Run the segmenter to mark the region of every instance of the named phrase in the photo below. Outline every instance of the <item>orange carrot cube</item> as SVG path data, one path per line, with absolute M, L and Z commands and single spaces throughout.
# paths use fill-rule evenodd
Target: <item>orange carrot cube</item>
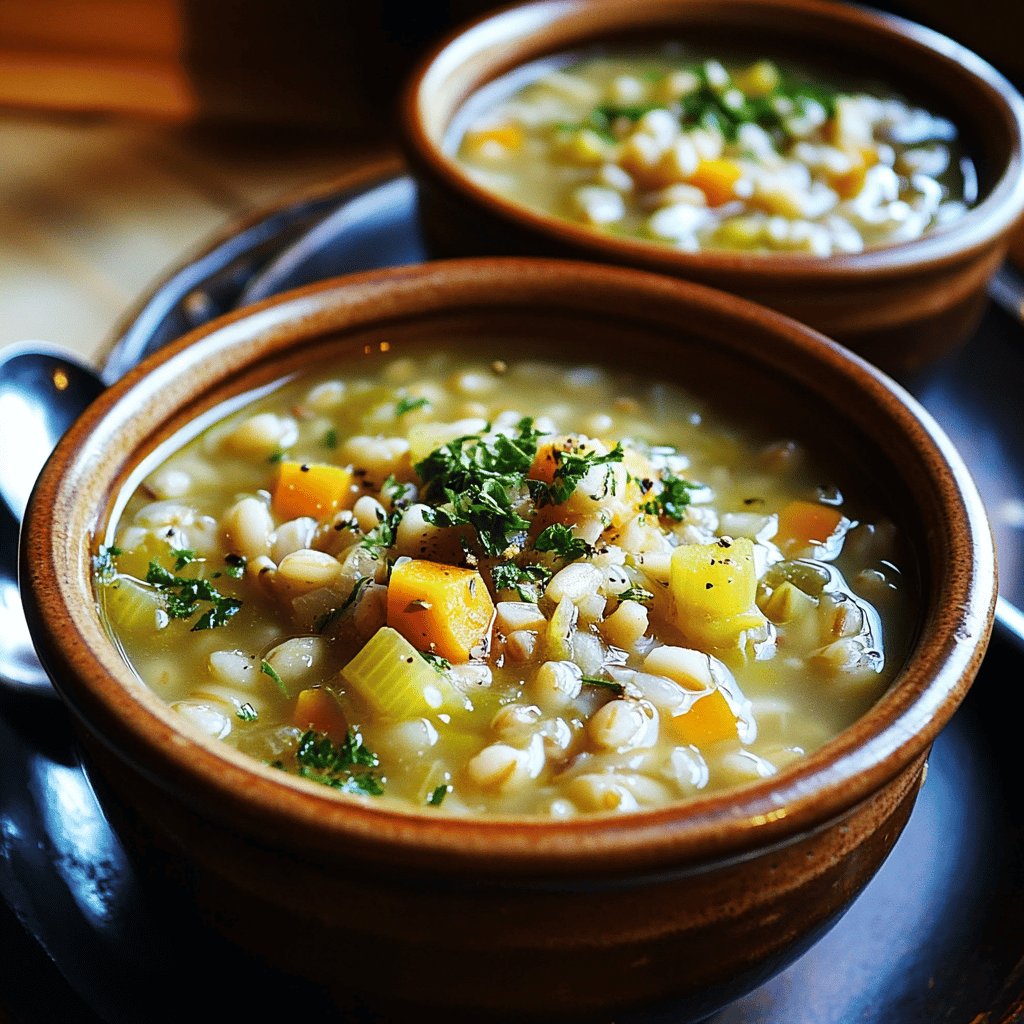
M 742 168 L 732 160 L 724 159 L 710 159 L 701 161 L 688 182 L 704 191 L 709 206 L 719 206 L 735 198 L 735 185 L 742 176 Z
M 317 687 L 304 689 L 298 694 L 292 718 L 293 725 L 302 730 L 313 730 L 327 735 L 337 743 L 346 737 L 349 726 L 345 715 L 336 697 L 328 690 Z
M 351 488 L 352 474 L 349 468 L 330 465 L 282 461 L 273 496 L 273 509 L 279 518 L 286 520 L 307 516 L 320 520 L 327 518 L 349 503 L 352 496 Z
M 489 149 L 499 147 L 503 150 L 511 152 L 521 148 L 525 140 L 523 129 L 518 124 L 508 123 L 470 131 L 465 135 L 464 144 L 469 151 L 478 155 L 485 155 Z
M 475 571 L 423 560 L 412 560 L 396 566 L 392 572 L 387 594 L 387 623 L 419 650 L 433 652 L 456 664 L 468 662 L 474 649 L 480 649 L 489 642 L 495 609 L 481 575 Z
M 682 743 L 691 744 L 701 749 L 725 739 L 735 739 L 739 737 L 738 720 L 723 693 L 717 689 L 695 702 L 687 712 L 672 718 L 667 722 L 672 733 Z
M 538 447 L 532 464 L 527 474 L 528 478 L 550 484 L 554 483 L 555 473 L 559 465 L 559 461 L 556 453 L 561 450 L 561 446 L 554 444 L 546 444 Z
M 782 509 L 779 515 L 779 523 L 775 541 L 783 550 L 803 548 L 826 544 L 844 520 L 842 513 L 835 507 L 818 503 L 797 500 L 790 503 Z

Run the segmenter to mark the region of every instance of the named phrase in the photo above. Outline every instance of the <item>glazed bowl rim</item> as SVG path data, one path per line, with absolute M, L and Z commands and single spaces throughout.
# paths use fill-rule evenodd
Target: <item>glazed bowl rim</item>
M 129 759 L 159 785 L 176 789 L 206 813 L 230 817 L 234 826 L 274 832 L 310 849 L 346 848 L 378 861 L 482 873 L 623 874 L 705 864 L 745 856 L 824 827 L 870 797 L 925 752 L 963 697 L 977 670 L 991 629 L 995 598 L 995 562 L 991 535 L 977 491 L 957 452 L 929 415 L 886 375 L 809 328 L 770 310 L 716 290 L 628 268 L 529 257 L 449 261 L 367 272 L 310 285 L 213 321 L 149 357 L 101 396 L 63 438 L 35 486 L 22 534 L 21 581 L 32 636 L 57 688 L 91 735 Z M 201 381 L 203 362 L 214 353 L 238 356 L 243 384 L 265 358 L 275 361 L 275 327 L 301 350 L 322 337 L 386 322 L 385 310 L 399 308 L 408 322 L 430 310 L 502 309 L 539 293 L 580 315 L 619 296 L 643 299 L 678 314 L 697 308 L 731 330 L 768 334 L 776 342 L 760 359 L 804 389 L 825 377 L 855 384 L 859 398 L 881 405 L 897 429 L 908 431 L 934 482 L 947 517 L 959 517 L 964 529 L 941 607 L 932 596 L 913 655 L 889 692 L 864 716 L 828 744 L 762 783 L 626 815 L 595 815 L 564 821 L 527 817 L 459 817 L 373 805 L 371 798 L 347 797 L 272 769 L 187 725 L 162 699 L 138 681 L 101 626 L 93 590 L 91 555 L 104 537 L 73 536 L 69 524 L 75 513 L 94 525 L 110 515 L 113 482 L 140 459 L 132 450 L 118 454 L 100 475 L 107 507 L 88 511 L 76 505 L 77 484 L 97 474 L 103 437 L 139 421 L 154 389 L 189 379 L 187 399 L 150 414 L 166 425 L 182 407 L 224 386 L 227 370 Z M 141 448 L 152 429 L 132 442 Z M 318 313 L 331 321 L 317 327 Z
M 446 36 L 423 57 L 408 81 L 401 98 L 400 119 L 405 152 L 418 178 L 423 172 L 508 225 L 566 244 L 597 259 L 628 259 L 634 265 L 669 274 L 732 274 L 753 282 L 835 283 L 875 274 L 900 276 L 957 260 L 988 245 L 1010 229 L 1024 210 L 1024 98 L 998 70 L 971 50 L 940 33 L 902 17 L 857 4 L 840 5 L 817 0 L 673 0 L 644 8 L 644 24 L 681 15 L 688 9 L 707 9 L 722 5 L 795 13 L 843 26 L 869 28 L 959 74 L 973 78 L 990 98 L 990 109 L 1008 130 L 1009 159 L 985 197 L 962 217 L 908 241 L 823 258 L 810 254 L 744 253 L 718 249 L 687 253 L 652 241 L 613 236 L 531 208 L 477 184 L 445 148 L 449 120 L 437 140 L 425 126 L 424 109 L 435 76 L 441 79 L 482 46 L 493 27 L 509 24 L 514 40 L 539 27 L 570 20 L 581 9 L 608 11 L 610 24 L 601 32 L 590 32 L 578 42 L 595 42 L 629 16 L 615 16 L 617 9 L 637 7 L 623 2 L 594 5 L 585 0 L 527 0 L 479 17 Z M 572 50 L 571 45 L 537 49 L 525 63 Z M 496 80 L 489 67 L 480 88 Z

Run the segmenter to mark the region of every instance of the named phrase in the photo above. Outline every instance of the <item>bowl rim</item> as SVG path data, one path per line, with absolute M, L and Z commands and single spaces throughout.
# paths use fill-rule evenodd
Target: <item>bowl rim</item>
M 979 495 L 959 455 L 928 413 L 880 371 L 811 329 L 772 311 L 722 292 L 628 268 L 534 258 L 492 258 L 450 261 L 368 272 L 314 284 L 218 319 L 149 357 L 101 396 L 63 437 L 36 485 L 22 532 L 20 572 L 27 617 L 40 656 L 61 694 L 92 739 L 128 759 L 154 783 L 178 794 L 202 814 L 219 816 L 251 835 L 272 831 L 307 853 L 346 855 L 447 874 L 584 877 L 687 870 L 753 854 L 825 827 L 871 797 L 922 756 L 962 699 L 980 664 L 991 631 L 996 594 L 996 570 L 992 538 Z M 762 783 L 626 815 L 593 815 L 565 821 L 526 817 L 461 817 L 372 805 L 371 798 L 346 797 L 275 770 L 187 726 L 155 692 L 139 682 L 101 626 L 93 590 L 91 558 L 97 538 L 71 529 L 75 518 L 92 526 L 110 515 L 112 481 L 139 458 L 131 451 L 104 455 L 104 443 L 149 416 L 162 425 L 233 378 L 223 366 L 203 382 L 203 364 L 219 353 L 252 370 L 282 339 L 303 349 L 348 327 L 423 317 L 424 311 L 499 308 L 538 294 L 577 311 L 628 296 L 677 313 L 698 309 L 735 332 L 770 338 L 776 343 L 756 350 L 763 363 L 804 387 L 819 380 L 855 385 L 858 397 L 907 433 L 933 481 L 949 519 L 951 559 L 944 571 L 942 601 L 932 594 L 912 659 L 875 707 L 831 742 Z M 88 479 L 101 481 L 106 508 L 86 510 L 75 499 Z M 153 398 L 184 382 L 184 395 L 156 410 Z M 735 342 L 746 355 L 753 344 Z
M 399 100 L 403 148 L 418 177 L 439 183 L 511 227 L 553 240 L 599 259 L 628 259 L 632 265 L 671 274 L 693 274 L 697 280 L 709 280 L 708 275 L 738 275 L 744 282 L 771 285 L 780 279 L 794 283 L 853 281 L 877 273 L 900 277 L 962 259 L 1007 234 L 1024 210 L 1024 98 L 1007 78 L 977 54 L 943 34 L 902 17 L 857 4 L 836 4 L 818 0 L 665 0 L 645 7 L 616 0 L 596 5 L 586 0 L 528 0 L 479 17 L 450 33 L 419 60 Z M 583 10 L 607 14 L 607 26 L 600 32 L 590 30 L 581 42 L 595 42 L 639 12 L 647 25 L 691 12 L 711 11 L 722 6 L 754 12 L 798 15 L 805 21 L 879 33 L 894 43 L 925 56 L 952 75 L 972 78 L 990 100 L 987 113 L 999 120 L 1010 146 L 1009 158 L 986 196 L 962 217 L 908 241 L 823 258 L 808 254 L 749 253 L 720 250 L 685 252 L 655 242 L 609 235 L 507 199 L 477 183 L 443 147 L 450 120 L 437 140 L 425 126 L 423 111 L 434 78 L 446 78 L 446 65 L 459 66 L 485 47 L 493 48 L 496 34 L 515 40 L 550 24 L 569 23 Z M 570 51 L 561 45 L 536 50 L 527 60 Z M 488 70 L 481 84 L 488 84 L 498 78 Z

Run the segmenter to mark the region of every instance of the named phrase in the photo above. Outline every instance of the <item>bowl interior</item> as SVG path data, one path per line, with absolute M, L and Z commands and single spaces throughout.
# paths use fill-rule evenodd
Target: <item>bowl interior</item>
M 818 3 L 813 0 L 672 0 L 646 5 L 624 3 L 590 4 L 581 0 L 541 1 L 486 17 L 438 49 L 413 80 L 406 101 L 406 129 L 413 158 L 423 160 L 474 197 L 509 216 L 543 223 L 553 218 L 522 209 L 476 185 L 453 157 L 464 126 L 473 113 L 503 97 L 567 56 L 673 41 L 728 56 L 773 57 L 835 80 L 878 85 L 896 91 L 934 113 L 946 116 L 956 125 L 977 172 L 979 201 L 988 206 L 1018 191 L 1023 117 L 1020 99 L 1011 85 L 976 55 L 943 36 L 903 20 L 861 8 Z M 952 225 L 897 248 L 923 245 L 930 236 L 950 233 Z M 697 258 L 704 263 L 730 258 L 720 253 L 703 253 Z M 599 236 L 603 245 L 643 245 Z M 977 206 L 968 214 L 966 227 L 983 218 Z M 800 255 L 783 257 L 787 262 L 814 259 Z M 689 254 L 673 252 L 670 258 L 686 262 Z M 566 225 L 564 229 L 582 235 L 582 229 Z M 782 266 L 776 253 L 772 258 L 773 267 Z
M 989 631 L 995 584 L 991 540 L 977 494 L 956 454 L 927 416 L 889 380 L 813 332 L 767 310 L 710 290 L 624 270 L 538 260 L 489 260 L 430 265 L 323 283 L 205 328 L 145 362 L 92 407 L 61 444 L 37 487 L 24 533 L 23 566 L 31 628 L 49 670 L 87 728 L 216 816 L 232 815 L 242 828 L 277 822 L 316 847 L 345 842 L 394 859 L 413 849 L 441 866 L 471 861 L 480 843 L 497 852 L 489 867 L 544 863 L 550 870 L 613 869 L 628 851 L 631 865 L 736 853 L 820 825 L 866 797 L 924 750 L 966 691 Z M 135 481 L 188 435 L 259 389 L 323 361 L 373 359 L 382 351 L 414 353 L 439 342 L 481 355 L 526 344 L 559 361 L 625 365 L 680 384 L 741 419 L 769 423 L 776 434 L 806 440 L 852 489 L 874 496 L 909 538 L 920 579 L 921 608 L 914 651 L 890 692 L 871 712 L 829 745 L 768 781 L 733 792 L 621 818 L 588 820 L 589 846 L 581 856 L 577 823 L 516 819 L 458 820 L 379 809 L 317 792 L 182 726 L 177 716 L 135 679 L 104 631 L 93 593 L 89 560 Z

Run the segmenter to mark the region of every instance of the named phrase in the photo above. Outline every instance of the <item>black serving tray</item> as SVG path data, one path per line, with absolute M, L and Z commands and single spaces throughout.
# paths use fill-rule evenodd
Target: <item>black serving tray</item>
M 967 701 L 935 744 L 925 784 L 906 831 L 878 875 L 829 934 L 784 973 L 712 1018 L 713 1024 L 1007 1024 L 1024 1021 L 1024 792 L 1019 784 L 1018 729 L 1005 704 L 1024 671 L 1024 638 L 1001 625 Z M 169 915 L 140 883 L 98 805 L 79 761 L 62 706 L 28 696 L 0 692 L 0 1021 L 49 1022 L 167 1023 L 229 1015 L 231 1019 L 337 1019 L 324 996 L 309 985 L 254 964 L 183 918 Z M 173 272 L 119 330 L 107 356 L 103 377 L 110 383 L 148 353 L 213 316 L 330 275 L 427 259 L 418 226 L 415 187 L 399 168 L 389 165 L 308 193 L 248 219 Z M 1004 597 L 1024 605 L 1024 531 L 1000 513 L 1022 499 L 1024 427 L 1018 392 L 1024 381 L 1024 328 L 994 306 L 966 348 L 908 384 L 959 446 L 994 517 Z M 440 976 L 457 985 L 458 964 L 438 965 Z M 645 1024 L 643 1014 L 617 1017 L 618 1024 Z

